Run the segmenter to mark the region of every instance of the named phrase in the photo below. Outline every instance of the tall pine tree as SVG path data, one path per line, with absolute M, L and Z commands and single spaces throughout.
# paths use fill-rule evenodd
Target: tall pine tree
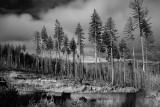
M 133 11 L 132 12 L 132 16 L 134 20 L 136 28 L 138 28 L 140 33 L 141 46 L 142 54 L 142 58 L 143 68 L 143 72 L 145 72 L 145 66 L 144 51 L 144 39 L 143 28 L 143 24 L 142 26 L 143 22 L 144 18 L 145 19 L 148 14 L 148 9 L 143 7 L 143 0 L 132 0 L 129 5 L 129 6 Z
M 60 54 L 62 47 L 62 43 L 64 35 L 63 29 L 60 24 L 60 23 L 56 18 L 55 25 L 55 29 L 54 30 L 55 32 L 53 36 L 55 40 L 54 39 L 55 45 L 56 55 L 57 56 L 57 52 L 59 56 L 59 60 L 60 58 Z M 57 57 L 56 57 L 56 58 L 55 71 L 56 73 L 57 69 L 57 62 L 58 64 L 57 60 L 58 62 Z
M 37 31 L 36 30 L 34 37 L 35 48 L 36 54 L 36 72 L 39 72 L 39 56 L 41 53 L 41 37 L 39 32 Z
M 79 56 L 79 69 L 81 78 L 83 77 L 81 76 L 83 72 L 83 69 L 81 61 L 82 56 L 84 53 L 84 39 L 85 39 L 83 35 L 84 35 L 83 29 L 82 28 L 80 24 L 81 23 L 78 23 L 75 33 L 77 36 L 77 40 L 78 52 L 77 52 Z
M 56 18 L 55 25 L 55 30 L 54 28 L 55 34 L 53 36 L 56 41 L 58 46 L 57 49 L 59 56 L 60 59 L 60 54 L 62 46 L 62 43 L 64 35 L 63 29 L 60 24 L 60 23 Z
M 124 84 L 125 86 L 126 78 L 126 63 L 125 59 L 128 58 L 130 54 L 129 55 L 129 50 L 126 43 L 124 39 L 122 37 L 122 39 L 119 45 L 120 57 L 124 59 L 124 72 L 123 70 L 124 74 Z
M 117 30 L 115 26 L 115 23 L 111 17 L 109 18 L 108 19 L 105 25 L 105 31 L 107 34 L 108 37 L 109 35 L 108 39 L 110 40 L 109 43 L 109 45 L 107 42 L 108 46 L 110 46 L 110 56 L 111 62 L 112 76 L 112 86 L 114 83 L 114 66 L 113 68 L 114 64 L 113 66 L 114 62 L 113 64 L 114 58 L 113 60 L 114 56 L 113 58 L 113 52 L 115 52 L 114 55 L 118 55 L 119 56 L 115 42 L 115 40 L 116 42 L 118 37 L 116 36 L 117 32 Z
M 93 44 L 95 45 L 95 52 L 96 66 L 96 74 L 95 78 L 98 79 L 98 71 L 97 58 L 98 48 L 101 43 L 101 37 L 102 27 L 102 23 L 100 17 L 94 8 L 94 11 L 91 17 L 91 22 L 88 24 L 90 24 L 89 29 L 89 41 Z
M 76 43 L 74 38 L 74 36 L 70 42 L 70 49 L 72 53 L 73 57 L 73 63 L 72 76 L 76 77 L 77 76 L 77 72 L 75 72 L 75 60 L 76 48 L 77 48 Z
M 69 40 L 66 34 L 63 39 L 63 43 L 62 41 L 63 46 L 62 49 L 65 54 L 65 74 L 68 75 L 67 71 L 68 69 L 67 65 L 68 59 L 68 55 L 67 57 L 68 54 L 67 53 L 69 49 Z
M 128 41 L 129 39 L 132 43 L 132 49 L 133 63 L 133 70 L 135 75 L 136 73 L 135 68 L 136 70 L 136 66 L 135 59 L 136 61 L 135 56 L 135 49 L 134 44 L 135 38 L 133 34 L 134 30 L 135 30 L 134 25 L 133 19 L 130 17 L 129 18 L 127 21 L 127 25 L 126 23 L 124 30 L 124 34 L 125 34 Z M 135 76 L 135 81 L 136 79 L 136 74 Z M 136 85 L 136 84 L 135 83 L 135 85 Z

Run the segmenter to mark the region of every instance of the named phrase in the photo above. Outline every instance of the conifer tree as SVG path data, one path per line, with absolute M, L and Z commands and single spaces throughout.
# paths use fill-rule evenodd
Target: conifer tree
M 24 56 L 23 58 L 24 62 L 23 65 L 24 63 L 24 69 L 25 67 L 25 55 L 26 47 L 25 43 L 22 47 L 23 52 Z
M 127 25 L 126 23 L 124 30 L 124 34 L 125 34 L 128 41 L 129 39 L 132 43 L 132 49 L 133 63 L 133 69 L 135 77 L 135 82 L 136 80 L 136 73 L 135 68 L 136 70 L 136 66 L 135 59 L 136 61 L 135 56 L 135 49 L 134 44 L 135 38 L 133 34 L 134 30 L 135 30 L 134 25 L 133 19 L 130 17 L 129 18 L 127 21 Z M 135 85 L 136 85 L 136 84 L 135 83 Z
M 62 42 L 63 46 L 62 49 L 65 54 L 65 73 L 67 76 L 67 68 L 68 56 L 67 57 L 68 54 L 67 53 L 69 49 L 69 40 L 66 34 L 63 39 L 63 44 Z
M 49 69 L 52 74 L 51 69 L 52 57 L 52 53 L 54 45 L 53 47 L 53 41 L 50 35 L 48 38 L 47 47 L 48 52 L 49 50 L 49 54 L 50 58 L 48 62 L 49 62 Z
M 54 28 L 55 34 L 53 36 L 57 44 L 57 49 L 59 57 L 60 59 L 60 55 L 61 49 L 63 44 L 62 43 L 64 35 L 63 29 L 60 24 L 60 23 L 56 18 L 55 25 L 55 30 Z
M 41 31 L 41 43 L 42 57 L 42 70 L 44 74 L 44 70 L 46 70 L 46 65 L 44 57 L 45 57 L 47 49 L 48 37 L 47 31 L 45 26 L 44 25 Z
M 129 5 L 129 6 L 133 11 L 132 12 L 132 16 L 134 20 L 135 26 L 135 27 L 139 29 L 140 35 L 141 44 L 142 56 L 143 70 L 144 73 L 145 71 L 145 66 L 144 51 L 144 36 L 143 31 L 143 27 L 142 23 L 143 25 L 143 20 L 147 17 L 148 13 L 148 9 L 143 7 L 143 0 L 132 0 Z
M 75 33 L 77 36 L 77 43 L 79 58 L 79 63 L 80 67 L 79 65 L 80 77 L 82 75 L 83 71 L 83 69 L 81 61 L 82 56 L 84 53 L 84 39 L 85 39 L 83 35 L 84 35 L 83 29 L 82 28 L 80 24 L 81 23 L 78 23 Z
M 47 46 L 47 50 L 48 50 L 50 54 L 50 59 L 51 57 L 51 53 L 53 49 L 54 45 L 53 47 L 53 41 L 50 35 L 48 38 Z
M 77 48 L 76 43 L 74 38 L 74 36 L 70 42 L 70 49 L 72 53 L 73 57 L 73 63 L 72 76 L 76 77 L 77 76 L 77 72 L 75 72 L 75 60 L 76 48 Z
M 126 43 L 124 39 L 122 37 L 122 39 L 119 45 L 120 57 L 124 59 L 124 72 L 123 70 L 124 74 L 124 86 L 126 81 L 125 78 L 126 80 L 126 69 L 125 71 L 126 67 L 125 63 L 126 65 L 125 59 L 129 57 L 129 50 Z
M 43 43 L 45 43 L 46 46 L 48 41 L 48 36 L 47 31 L 45 26 L 44 25 L 41 31 L 41 36 Z
M 20 56 L 22 48 L 21 45 L 18 45 L 17 49 L 18 55 L 18 61 L 19 67 L 20 69 L 21 65 L 20 60 L 21 62 Z M 8 50 L 8 52 L 9 52 L 9 51 Z
M 62 47 L 63 44 L 62 43 L 64 35 L 63 29 L 60 24 L 60 22 L 56 19 L 55 23 L 55 27 L 54 32 L 55 32 L 53 36 L 53 37 L 55 40 L 54 39 L 55 45 L 56 55 L 56 59 L 55 70 L 56 73 L 57 69 L 57 62 L 58 64 L 57 60 L 58 62 L 57 57 L 57 52 L 60 60 L 60 54 Z
M 119 56 L 118 51 L 116 45 L 115 44 L 115 40 L 116 42 L 118 37 L 116 36 L 117 32 L 117 30 L 115 26 L 115 23 L 111 17 L 109 18 L 108 19 L 105 25 L 105 31 L 107 35 L 105 36 L 108 36 L 106 40 L 108 39 L 109 41 L 105 44 L 108 44 L 106 45 L 110 47 L 108 47 L 110 50 L 109 49 L 110 53 L 111 65 L 112 73 L 112 86 L 114 83 L 114 66 L 113 68 L 114 64 L 113 66 L 114 62 L 113 64 L 114 59 L 113 61 L 114 55 L 117 57 L 117 54 L 119 58 Z M 113 51 L 115 53 L 113 56 Z
M 96 70 L 96 74 L 95 78 L 98 79 L 98 71 L 97 58 L 98 48 L 101 44 L 101 38 L 102 40 L 101 36 L 102 28 L 102 23 L 99 15 L 94 8 L 94 11 L 91 17 L 91 22 L 88 24 L 90 24 L 89 29 L 89 41 L 93 44 L 95 45 L 95 55 L 96 63 L 95 61 L 96 65 L 96 69 L 95 72 Z
M 41 37 L 39 32 L 37 31 L 36 30 L 34 37 L 35 48 L 37 49 L 35 49 L 36 53 L 36 72 L 39 72 L 39 56 L 41 53 Z
M 145 47 L 144 45 L 145 49 L 145 57 L 146 67 L 147 69 L 148 57 L 148 53 L 154 53 L 155 52 L 155 48 L 153 44 L 155 40 L 154 41 L 153 32 L 151 28 L 151 24 L 149 23 L 148 22 L 148 21 L 144 19 L 143 22 L 142 27 L 143 25 L 142 29 L 143 27 L 144 39 Z

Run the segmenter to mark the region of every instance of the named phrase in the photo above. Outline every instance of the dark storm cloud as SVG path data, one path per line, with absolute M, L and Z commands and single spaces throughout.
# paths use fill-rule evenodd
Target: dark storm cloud
M 46 12 L 50 9 L 54 9 L 56 7 L 60 5 L 66 5 L 72 1 L 75 1 L 73 0 L 0 0 L 0 13 L 1 15 L 12 14 L 10 13 L 20 15 L 26 13 L 30 14 L 34 19 L 39 19 L 42 17 L 39 14 L 42 12 Z

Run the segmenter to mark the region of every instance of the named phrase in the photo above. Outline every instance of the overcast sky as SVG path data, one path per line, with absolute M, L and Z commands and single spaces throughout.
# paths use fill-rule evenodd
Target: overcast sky
M 39 30 L 37 31 L 41 31 L 43 25 L 46 26 L 48 34 L 52 36 L 54 33 L 54 27 L 55 21 L 57 18 L 60 22 L 63 28 L 65 33 L 71 38 L 74 36 L 75 29 L 77 25 L 78 22 L 80 22 L 85 33 L 85 35 L 86 41 L 85 39 L 86 46 L 85 51 L 87 55 L 92 55 L 93 51 L 91 47 L 91 45 L 88 41 L 88 30 L 90 19 L 94 9 L 96 9 L 99 14 L 104 25 L 105 21 L 106 23 L 107 18 L 111 17 L 115 20 L 116 26 L 118 30 L 118 35 L 116 36 L 120 36 L 120 38 L 124 36 L 123 31 L 125 23 L 126 25 L 127 18 L 131 15 L 131 11 L 128 7 L 129 1 L 131 0 L 0 0 L 0 42 L 3 42 L 15 44 L 21 44 L 25 43 L 29 51 L 33 52 L 34 51 L 33 40 L 34 31 Z M 150 22 L 152 23 L 152 29 L 154 33 L 155 41 L 156 39 L 155 45 L 158 47 L 160 43 L 160 34 L 159 36 L 160 28 L 160 13 L 159 15 L 160 7 L 160 0 L 144 0 L 144 6 L 145 6 L 149 9 L 149 13 L 148 18 L 152 17 L 151 18 Z M 136 35 L 138 39 L 138 35 L 136 34 Z

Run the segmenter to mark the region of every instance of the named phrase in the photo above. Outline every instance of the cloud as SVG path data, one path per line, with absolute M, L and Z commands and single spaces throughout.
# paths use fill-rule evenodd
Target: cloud
M 11 14 L 13 13 L 17 15 L 26 14 L 26 13 L 30 14 L 33 18 L 37 20 L 38 18 L 38 20 L 41 19 L 40 13 L 42 12 L 46 12 L 50 9 L 53 9 L 58 6 L 62 5 L 66 5 L 72 1 L 74 0 L 0 0 L 0 14 Z
M 24 14 L 20 17 L 15 16 L 17 15 L 11 15 L 3 17 L 0 18 L 0 24 L 1 22 L 0 29 L 0 41 L 6 42 L 9 41 L 28 41 L 32 39 L 31 36 L 32 38 L 32 33 L 31 33 L 32 31 L 31 26 L 30 28 L 32 22 L 30 22 L 31 16 L 27 14 Z

